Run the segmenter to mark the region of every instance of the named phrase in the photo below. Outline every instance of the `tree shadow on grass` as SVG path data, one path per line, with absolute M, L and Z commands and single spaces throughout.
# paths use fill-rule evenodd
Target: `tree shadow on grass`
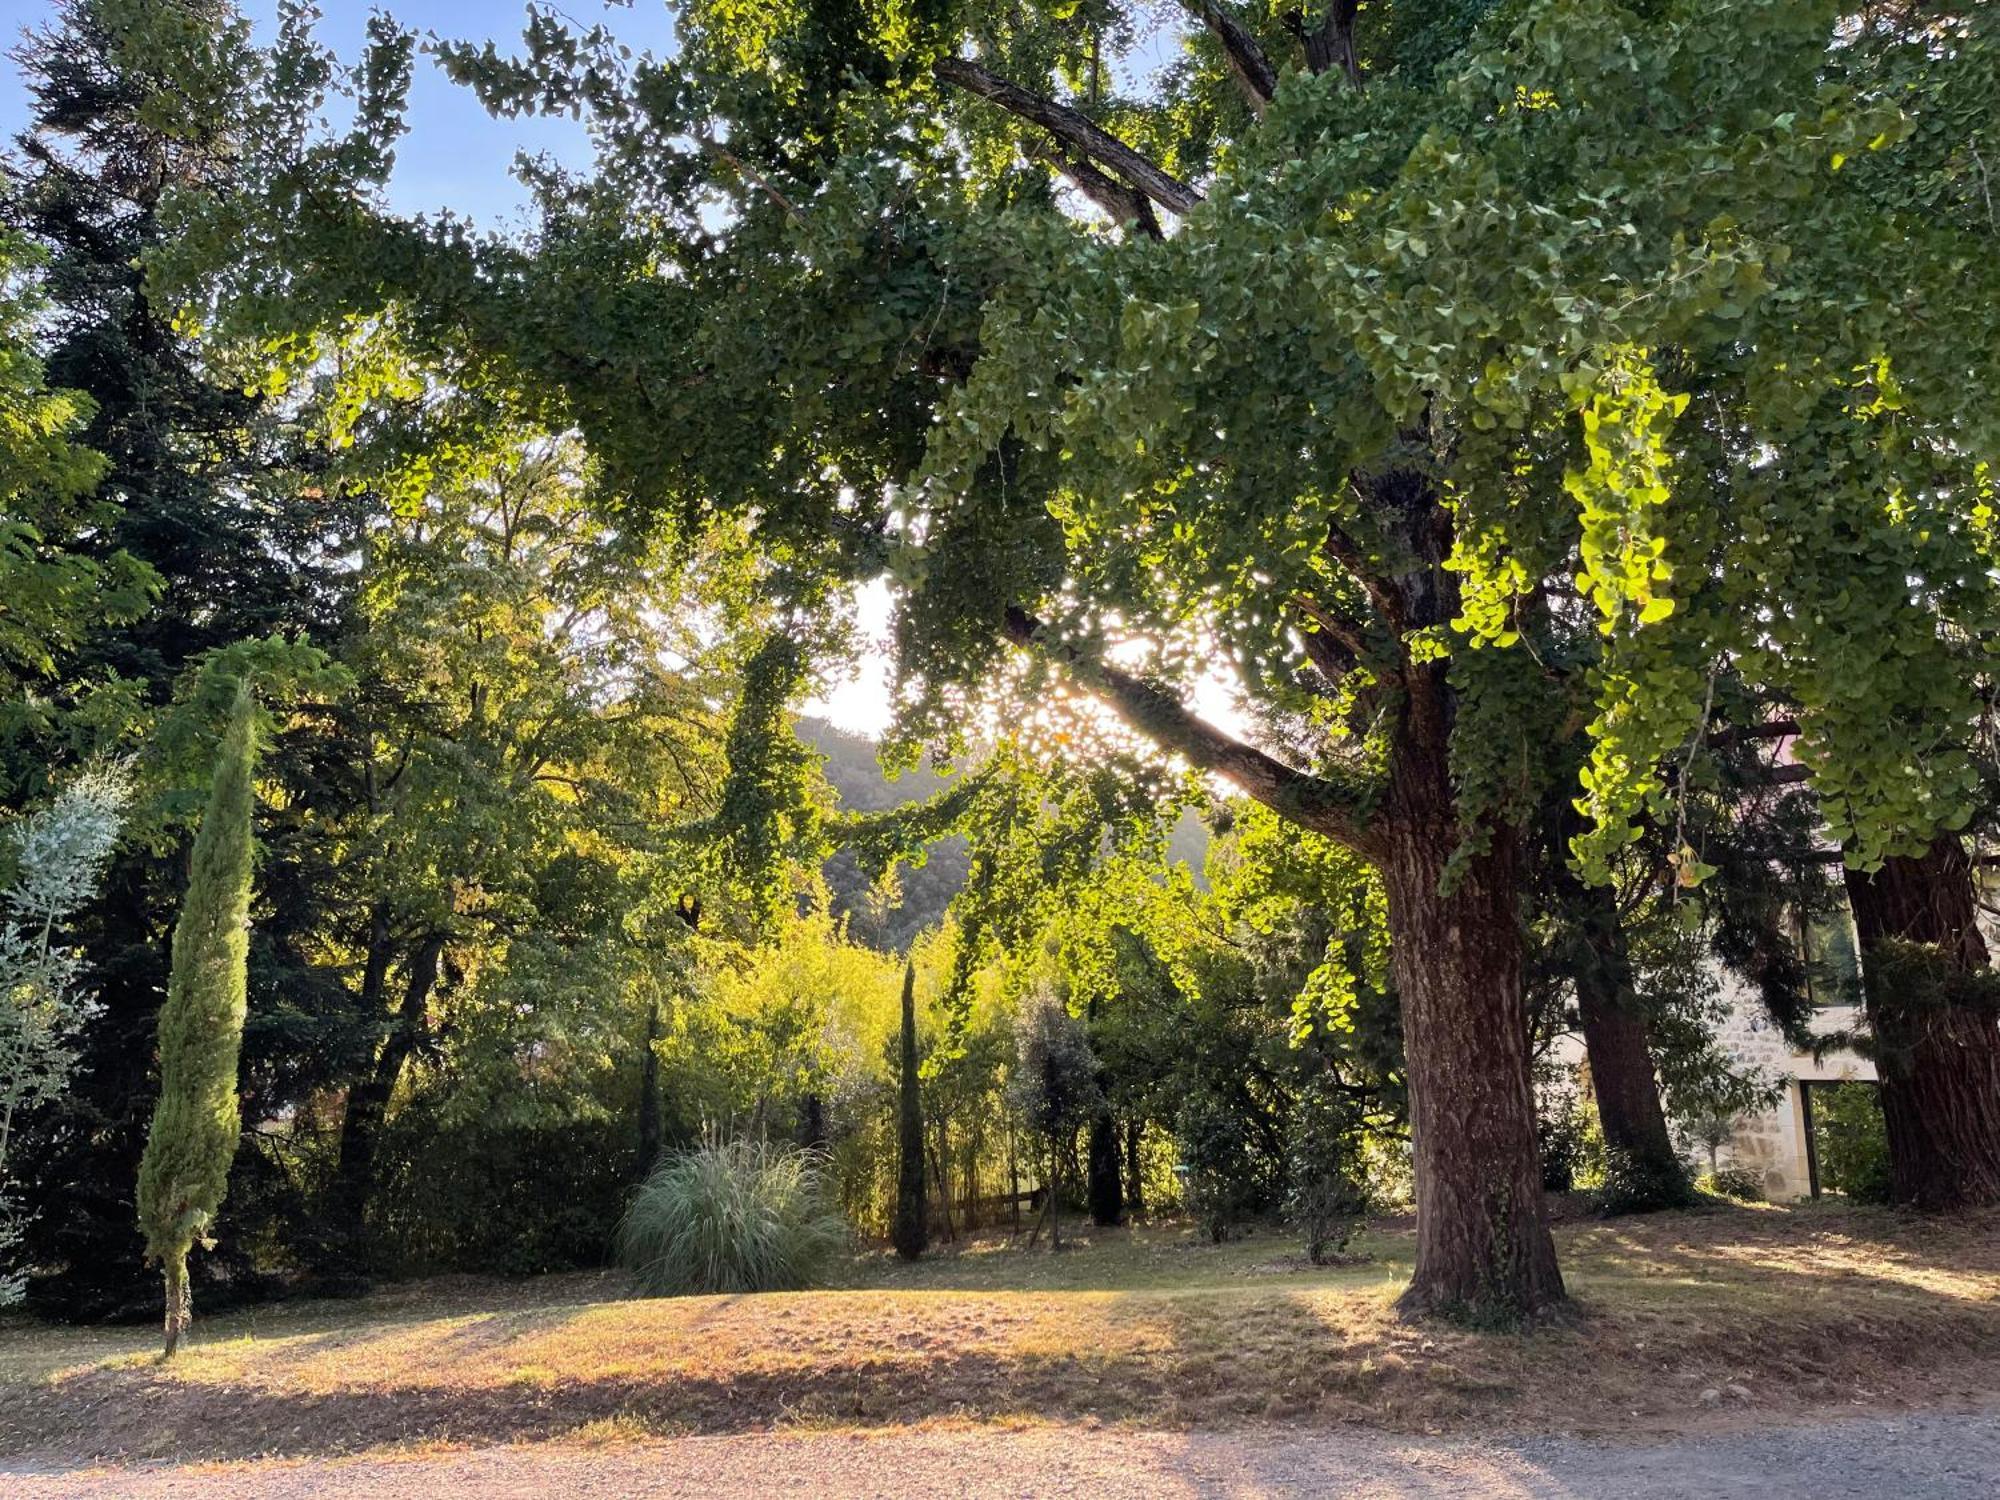
M 1856 1390 L 1895 1400 L 1975 1385 L 2000 1357 L 2000 1300 L 1963 1230 L 1936 1235 L 1881 1218 L 1769 1222 L 1750 1215 L 1610 1222 L 1580 1231 L 1571 1244 L 1580 1315 L 1526 1334 L 1482 1334 L 1394 1317 L 1395 1282 L 1375 1269 L 1335 1283 L 1279 1283 L 1267 1277 L 1174 1290 L 898 1295 L 892 1290 L 658 1304 L 602 1301 L 506 1305 L 482 1315 L 407 1315 L 232 1349 L 171 1368 L 125 1359 L 44 1381 L 0 1384 L 0 1452 L 53 1460 L 336 1455 L 425 1442 L 488 1444 L 558 1439 L 604 1423 L 621 1432 L 716 1433 L 1035 1418 L 1197 1428 L 1269 1422 L 1366 1425 L 1394 1430 L 1616 1428 L 1672 1423 L 1706 1409 L 1768 1417 L 1853 1408 Z

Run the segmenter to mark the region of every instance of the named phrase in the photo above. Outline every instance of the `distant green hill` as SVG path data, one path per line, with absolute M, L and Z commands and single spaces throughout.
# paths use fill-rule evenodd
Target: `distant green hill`
M 964 838 L 955 835 L 933 844 L 924 867 L 900 871 L 900 899 L 884 908 L 849 853 L 837 854 L 824 869 L 836 915 L 846 917 L 853 939 L 884 951 L 904 951 L 921 932 L 938 923 L 966 879 L 970 857 Z M 923 765 L 892 782 L 881 769 L 876 741 L 842 730 L 823 720 L 807 717 L 797 721 L 798 736 L 825 757 L 824 772 L 844 811 L 878 812 L 932 796 L 948 783 Z M 1185 813 L 1169 839 L 1170 857 L 1201 871 L 1209 839 L 1207 828 L 1193 813 Z

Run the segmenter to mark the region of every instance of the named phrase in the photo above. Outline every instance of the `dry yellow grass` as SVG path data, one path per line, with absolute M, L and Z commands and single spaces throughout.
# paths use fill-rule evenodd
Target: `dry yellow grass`
M 1875 1211 L 1810 1209 L 1714 1210 L 1561 1229 L 1576 1314 L 1524 1335 L 1400 1324 L 1390 1308 L 1411 1251 L 1406 1227 L 1378 1225 L 1363 1243 L 1369 1263 L 1330 1271 L 1302 1266 L 1288 1242 L 1266 1235 L 1220 1248 L 1193 1244 L 1177 1229 L 1101 1232 L 1059 1258 L 985 1243 L 908 1268 L 880 1255 L 858 1258 L 837 1291 L 634 1301 L 611 1274 L 508 1283 L 455 1279 L 404 1286 L 358 1302 L 299 1304 L 213 1319 L 173 1366 L 156 1362 L 150 1331 L 16 1328 L 0 1333 L 0 1451 L 64 1456 L 194 1458 L 349 1452 L 407 1445 L 812 1427 L 1093 1419 L 1153 1426 L 1210 1426 L 1251 1421 L 1359 1422 L 1401 1430 L 1653 1428 L 1903 1404 L 1985 1403 L 2000 1365 L 2000 1224 L 1930 1224 Z

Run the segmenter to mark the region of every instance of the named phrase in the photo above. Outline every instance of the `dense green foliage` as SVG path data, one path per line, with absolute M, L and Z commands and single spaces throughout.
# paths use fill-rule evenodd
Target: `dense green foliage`
M 817 1284 L 847 1237 L 846 1223 L 832 1210 L 823 1185 L 821 1165 L 809 1152 L 736 1141 L 705 1144 L 673 1156 L 642 1183 L 619 1229 L 619 1255 L 642 1289 L 653 1295 L 732 1293 L 799 1289 Z
M 0 183 L 0 794 L 24 810 L 105 751 L 132 759 L 132 830 L 75 932 L 81 985 L 102 997 L 64 1081 L 24 1105 L 12 1151 L 43 1305 L 107 1316 L 146 1299 L 128 1204 L 163 1039 L 146 1234 L 179 1297 L 441 1269 L 535 1271 L 599 1261 L 628 1195 L 624 1250 L 658 1288 L 788 1283 L 829 1246 L 825 1207 L 908 1254 L 991 1224 L 1185 1209 L 1215 1238 L 1283 1216 L 1320 1260 L 1369 1205 L 1414 1202 L 1420 1225 L 1410 1308 L 1510 1321 L 1563 1295 L 1539 1187 L 1590 1187 L 1606 1212 L 1673 1205 L 1775 1086 L 1718 1045 L 1729 974 L 1801 1048 L 1830 996 L 1860 998 L 1878 1054 L 1940 1072 L 1912 1015 L 1950 1013 L 1973 1092 L 2000 1054 L 1983 946 L 1897 931 L 1834 975 L 1844 882 L 1941 847 L 1970 900 L 1962 847 L 1995 825 L 1990 775 L 2000 275 L 1986 162 L 2000 160 L 1995 8 L 1528 0 L 1354 4 L 684 0 L 670 58 L 537 10 L 519 51 L 419 37 L 380 15 L 352 67 L 324 51 L 301 3 L 262 47 L 226 0 L 66 0 L 24 51 L 33 118 Z M 228 682 L 254 681 L 267 718 L 233 958 L 245 1148 L 226 1177 L 218 1028 L 195 1029 L 180 965 L 159 1011 L 187 847 Z M 593 130 L 588 172 L 525 164 L 533 222 L 499 234 L 386 206 L 415 70 L 433 66 L 500 115 L 576 111 Z M 798 717 L 863 651 L 852 604 L 883 585 L 893 598 L 892 730 L 882 746 Z M 1913 1009 L 1897 955 L 1941 984 Z
M 149 1255 L 160 1263 L 166 1290 L 165 1353 L 172 1356 L 191 1316 L 186 1260 L 194 1242 L 206 1235 L 224 1198 L 241 1128 L 238 1074 L 246 1001 L 253 843 L 254 774 L 258 750 L 258 710 L 248 684 L 238 687 L 217 757 L 212 785 L 192 851 L 187 895 L 174 932 L 171 979 L 159 1022 L 160 1089 L 138 1178 L 137 1205 Z
M 0 1307 L 21 1301 L 27 1278 L 19 1256 L 26 1222 L 11 1193 L 15 1178 L 11 1161 L 18 1123 L 67 1092 L 77 1063 L 79 1040 L 95 1016 L 95 1002 L 81 989 L 82 956 L 65 940 L 80 910 L 90 901 L 119 836 L 132 789 L 123 770 L 101 768 L 73 779 L 49 805 L 0 826 L 0 868 L 11 866 L 11 880 L 0 892 L 0 1053 Z
M 1814 1138 L 1821 1187 L 1861 1202 L 1888 1202 L 1890 1195 L 1890 1162 L 1881 1106 L 1876 1085 L 1864 1082 L 1812 1086 Z

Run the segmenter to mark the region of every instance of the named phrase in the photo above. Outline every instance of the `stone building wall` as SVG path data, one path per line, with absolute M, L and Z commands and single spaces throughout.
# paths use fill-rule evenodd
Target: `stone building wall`
M 1741 1118 L 1734 1139 L 1717 1154 L 1721 1166 L 1747 1169 L 1759 1175 L 1768 1198 L 1780 1201 L 1810 1196 L 1811 1181 L 1801 1083 L 1875 1080 L 1873 1063 L 1844 1048 L 1818 1058 L 1790 1047 L 1766 1015 L 1755 992 L 1725 974 L 1721 986 L 1730 1011 L 1717 1036 L 1722 1046 L 1736 1059 L 1784 1083 L 1784 1094 L 1772 1108 Z M 1858 1021 L 1855 1007 L 1835 1006 L 1819 1011 L 1813 1029 L 1821 1034 L 1852 1029 Z

